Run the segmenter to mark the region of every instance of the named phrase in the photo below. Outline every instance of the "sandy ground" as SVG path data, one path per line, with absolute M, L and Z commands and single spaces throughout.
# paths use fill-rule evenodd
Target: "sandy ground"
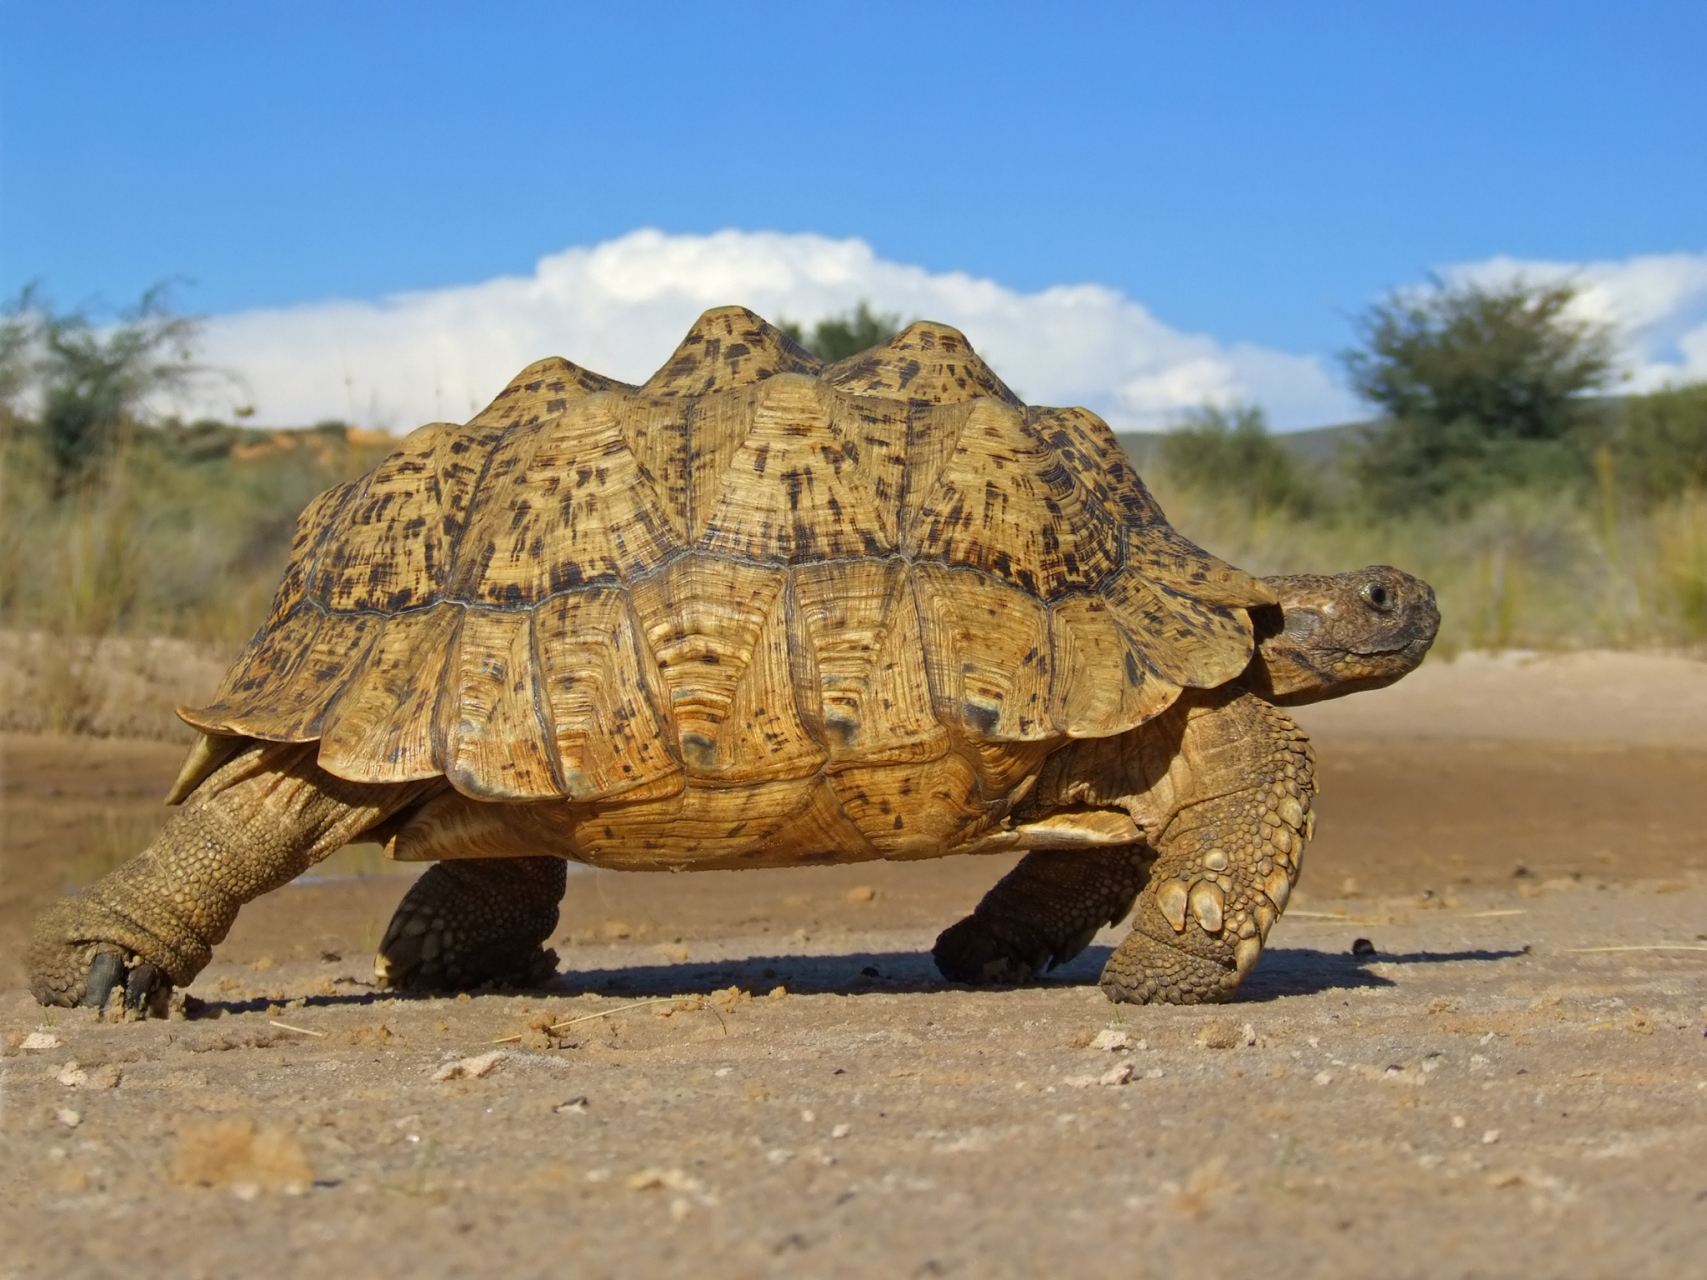
M 1707 667 L 1679 658 L 1595 655 L 1433 662 L 1396 689 L 1304 711 L 1321 759 L 1323 797 L 1303 883 L 1239 1002 L 1211 1010 L 1111 1007 L 1093 984 L 1118 929 L 1046 983 L 988 992 L 943 986 L 928 961 L 929 943 L 1011 864 L 995 858 L 778 872 L 572 877 L 557 944 L 565 976 L 545 991 L 451 999 L 385 999 L 368 986 L 372 946 L 409 876 L 358 848 L 250 908 L 191 993 L 205 1004 L 196 1019 L 111 1026 L 80 1010 L 44 1017 L 22 990 L 17 948 L 35 908 L 129 854 L 154 828 L 179 749 L 165 742 L 0 736 L 5 788 L 0 919 L 0 1275 L 691 1275 L 1696 1276 L 1707 1270 L 1707 700 Z

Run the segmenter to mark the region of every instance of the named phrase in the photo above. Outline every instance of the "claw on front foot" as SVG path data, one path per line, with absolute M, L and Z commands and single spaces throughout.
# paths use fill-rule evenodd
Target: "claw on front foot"
M 1135 928 L 1115 951 L 1105 966 L 1100 985 L 1112 1001 L 1127 1003 L 1199 1004 L 1228 1002 L 1235 997 L 1239 985 L 1260 958 L 1261 942 L 1254 938 L 1238 940 L 1230 955 L 1208 955 L 1154 938 Z

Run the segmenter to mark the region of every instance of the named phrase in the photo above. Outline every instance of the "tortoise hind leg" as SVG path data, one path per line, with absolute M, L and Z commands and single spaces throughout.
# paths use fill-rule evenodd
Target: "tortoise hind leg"
M 567 862 L 556 857 L 510 857 L 450 860 L 435 863 L 414 884 L 395 911 L 376 956 L 375 973 L 380 986 L 418 990 L 459 990 L 491 983 L 532 986 L 556 974 L 557 954 L 543 945 L 557 925 L 560 902 L 566 887 Z
M 983 898 L 972 914 L 940 934 L 932 953 L 940 972 L 949 980 L 976 984 L 1023 982 L 1072 959 L 1087 947 L 1100 928 L 1124 918 L 1144 884 L 1154 855 L 1143 845 L 1097 849 L 1035 851 L 1029 854 Z
M 129 1009 L 157 1012 L 173 985 L 186 986 L 209 961 L 214 946 L 224 939 L 243 904 L 290 881 L 322 858 L 443 785 L 440 780 L 395 784 L 356 784 L 322 771 L 315 763 L 316 745 L 250 742 L 196 787 L 148 848 L 94 884 L 48 908 L 35 923 L 26 962 L 34 995 L 43 1005 L 103 1004 L 121 986 Z

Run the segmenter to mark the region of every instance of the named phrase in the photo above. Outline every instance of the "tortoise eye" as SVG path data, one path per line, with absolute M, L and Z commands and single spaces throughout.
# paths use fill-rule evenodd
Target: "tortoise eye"
M 1377 582 L 1364 584 L 1359 594 L 1371 607 L 1380 612 L 1391 612 L 1396 606 L 1396 601 L 1385 585 Z

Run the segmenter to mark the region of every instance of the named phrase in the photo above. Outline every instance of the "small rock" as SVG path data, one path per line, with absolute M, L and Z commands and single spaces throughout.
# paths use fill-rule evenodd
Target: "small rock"
M 1489 1129 L 1483 1133 L 1481 1141 L 1483 1145 L 1492 1145 L 1499 1142 L 1502 1135 L 1500 1130 L 1496 1129 Z
M 561 1114 L 586 1115 L 590 1108 L 589 1099 L 585 1096 L 580 1096 L 556 1105 L 553 1109 L 554 1113 Z
M 846 894 L 847 901 L 851 903 L 868 903 L 874 901 L 878 893 L 872 885 L 862 884 L 850 888 Z
M 121 1079 L 121 1069 L 115 1064 L 106 1064 L 92 1068 L 83 1068 L 75 1059 L 65 1063 L 57 1076 L 58 1082 L 67 1087 L 105 1089 L 115 1088 Z
M 249 1199 L 264 1188 L 300 1193 L 313 1183 L 312 1169 L 298 1140 L 280 1129 L 258 1129 L 251 1120 L 229 1120 L 203 1124 L 187 1124 L 180 1129 L 173 1177 L 179 1184 L 229 1187 Z
M 1126 1031 L 1110 1028 L 1105 1028 L 1097 1033 L 1090 1041 L 1087 1047 L 1093 1050 L 1116 1051 L 1126 1051 L 1133 1047 L 1131 1038 Z
M 1357 938 L 1352 942 L 1351 951 L 1352 956 L 1370 956 L 1376 954 L 1376 949 L 1372 941 L 1366 938 Z
M 767 998 L 773 1001 L 779 1001 L 785 999 L 789 993 L 784 985 L 778 985 L 769 992 Z
M 1196 1036 L 1196 1042 L 1200 1047 L 1212 1049 L 1231 1049 L 1244 1041 L 1243 1028 L 1232 1019 L 1211 1019 L 1200 1026 Z
M 830 1135 L 832 1139 L 839 1139 L 846 1138 L 851 1132 L 851 1125 L 847 1123 L 837 1123 L 831 1130 Z
M 1329 1072 L 1324 1070 L 1317 1073 L 1312 1079 L 1312 1083 L 1317 1086 L 1326 1086 L 1332 1083 L 1334 1076 Z
M 25 1036 L 20 1045 L 20 1049 L 28 1051 L 42 1051 L 54 1049 L 60 1047 L 62 1042 L 58 1036 L 50 1032 L 42 1031 L 34 1031 Z
M 1098 1086 L 1119 1086 L 1127 1084 L 1133 1077 L 1133 1065 L 1129 1062 L 1122 1062 L 1100 1075 L 1076 1075 L 1063 1078 L 1062 1083 L 1068 1087 L 1079 1088 L 1088 1088 Z
M 483 1078 L 496 1068 L 508 1055 L 504 1050 L 493 1050 L 483 1054 L 453 1061 L 440 1067 L 433 1075 L 433 1080 L 440 1082 L 467 1078 L 474 1079 Z
M 63 1124 L 69 1128 L 77 1128 L 83 1119 L 78 1111 L 68 1108 L 62 1108 L 55 1112 L 56 1118 Z
M 1123 1062 L 1118 1064 L 1098 1077 L 1097 1084 L 1104 1086 L 1118 1086 L 1127 1084 L 1133 1077 L 1133 1065 L 1129 1062 Z

